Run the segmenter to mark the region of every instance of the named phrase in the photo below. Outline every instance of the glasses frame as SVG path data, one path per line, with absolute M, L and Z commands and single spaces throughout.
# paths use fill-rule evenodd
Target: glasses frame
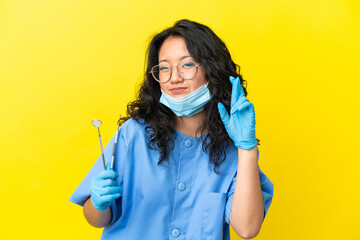
M 160 83 L 165 83 L 169 81 L 171 79 L 172 75 L 172 68 L 175 67 L 176 67 L 178 73 L 180 77 L 184 79 L 185 80 L 190 80 L 194 78 L 197 74 L 198 70 L 198 67 L 201 66 L 201 65 L 196 62 L 192 60 L 188 62 L 192 62 L 195 63 L 196 69 L 196 71 L 193 77 L 189 78 L 185 78 L 182 76 L 181 75 L 179 70 L 178 67 L 180 63 L 176 65 L 171 66 L 169 63 L 170 67 L 170 72 L 169 79 L 165 81 L 161 81 L 156 78 L 153 69 L 161 65 L 159 64 L 152 67 L 150 72 L 155 80 Z

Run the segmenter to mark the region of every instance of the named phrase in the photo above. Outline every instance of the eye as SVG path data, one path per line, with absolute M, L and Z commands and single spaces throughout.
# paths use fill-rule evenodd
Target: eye
M 195 63 L 193 62 L 188 62 L 184 63 L 182 67 L 185 68 L 190 68 L 195 66 Z
M 159 66 L 159 70 L 162 71 L 167 71 L 171 68 L 169 66 L 163 65 L 164 66 Z

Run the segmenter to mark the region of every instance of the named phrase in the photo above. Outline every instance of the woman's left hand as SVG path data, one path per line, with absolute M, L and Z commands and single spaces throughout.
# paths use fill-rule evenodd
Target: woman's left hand
M 242 149 L 249 150 L 257 145 L 257 141 L 255 135 L 255 116 L 254 105 L 247 100 L 244 93 L 240 80 L 237 76 L 236 80 L 234 77 L 230 76 L 230 81 L 232 84 L 231 105 L 230 112 L 230 117 L 227 112 L 225 107 L 222 103 L 218 102 L 218 109 L 222 120 L 228 133 L 230 138 L 234 141 L 235 146 Z

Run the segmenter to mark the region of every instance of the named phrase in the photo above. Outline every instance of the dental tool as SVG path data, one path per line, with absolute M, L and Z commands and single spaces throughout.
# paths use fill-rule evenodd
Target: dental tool
M 103 124 L 102 123 L 100 120 L 96 119 L 95 118 L 92 122 L 92 125 L 96 127 L 97 127 L 98 131 L 100 144 L 102 155 L 104 169 L 106 169 L 105 158 L 103 148 L 101 136 L 99 127 Z
M 113 169 L 113 165 L 115 156 L 116 148 L 118 137 L 120 125 L 121 115 L 120 116 L 118 123 L 117 131 L 116 133 L 115 140 L 113 148 L 113 152 L 111 162 L 111 169 Z

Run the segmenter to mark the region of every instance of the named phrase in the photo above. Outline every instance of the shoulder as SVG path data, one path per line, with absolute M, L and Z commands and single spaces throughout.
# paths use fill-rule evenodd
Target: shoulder
M 135 136 L 140 135 L 138 134 L 145 136 L 145 129 L 148 125 L 149 126 L 145 121 L 144 119 L 137 119 L 130 118 L 124 123 L 123 124 L 120 129 L 120 137 L 123 138 L 127 146 L 131 143 Z

